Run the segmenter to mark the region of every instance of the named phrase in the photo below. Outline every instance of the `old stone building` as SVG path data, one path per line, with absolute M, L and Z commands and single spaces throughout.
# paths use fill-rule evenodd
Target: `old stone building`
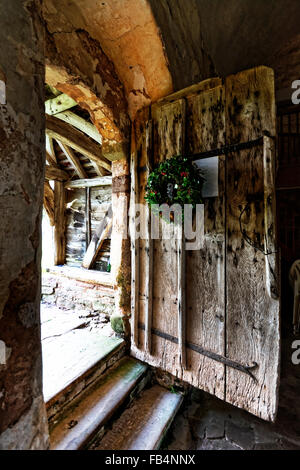
M 300 5 L 298 0 L 0 0 L 0 449 L 300 449 L 300 275 L 295 260 L 300 259 Z M 181 154 L 204 171 L 206 180 L 201 192 L 203 242 L 196 249 L 188 248 L 193 238 L 183 234 L 181 225 L 156 216 L 160 229 L 181 227 L 180 230 L 170 238 L 152 237 L 154 222 L 145 198 L 152 171 Z M 144 218 L 135 212 L 136 204 L 144 205 Z M 136 237 L 137 219 L 144 235 Z M 181 176 L 189 185 L 187 171 L 181 171 Z

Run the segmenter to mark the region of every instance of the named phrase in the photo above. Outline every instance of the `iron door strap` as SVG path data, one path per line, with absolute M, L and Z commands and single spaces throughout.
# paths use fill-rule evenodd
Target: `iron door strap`
M 221 355 L 205 349 L 195 344 L 186 341 L 186 347 L 200 354 L 218 362 L 222 363 L 227 366 L 235 369 L 250 376 L 256 383 L 258 381 L 251 371 L 258 367 L 258 363 L 254 362 L 250 365 L 245 365 Z M 153 334 L 176 344 L 178 344 L 178 338 L 175 337 L 166 333 L 162 332 L 158 329 L 152 328 L 151 330 L 152 334 Z M 145 326 L 143 323 L 139 323 L 139 329 L 145 330 Z
M 204 158 L 208 158 L 216 156 L 224 155 L 229 153 L 233 153 L 238 151 L 243 150 L 251 149 L 255 147 L 263 144 L 263 140 L 265 136 L 271 137 L 269 133 L 265 131 L 264 135 L 256 139 L 250 141 L 231 144 L 215 149 L 210 150 L 199 153 L 187 155 L 189 159 L 195 160 Z

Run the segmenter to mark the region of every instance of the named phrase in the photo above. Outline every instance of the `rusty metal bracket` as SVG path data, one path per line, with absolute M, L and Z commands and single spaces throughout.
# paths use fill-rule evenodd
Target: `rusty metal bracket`
M 230 359 L 224 356 L 205 349 L 200 346 L 194 344 L 186 341 L 186 347 L 200 354 L 218 362 L 222 363 L 227 366 L 240 371 L 241 372 L 246 374 L 252 378 L 256 383 L 258 379 L 253 375 L 252 370 L 258 367 L 258 364 L 254 361 L 252 365 L 245 365 L 236 361 Z M 162 332 L 158 329 L 152 328 L 151 330 L 152 334 L 153 334 L 176 344 L 178 344 L 178 338 L 175 337 L 166 333 Z M 145 330 L 145 326 L 143 323 L 139 323 L 139 329 Z
M 250 149 L 263 144 L 263 140 L 264 136 L 262 136 L 258 138 L 257 139 L 245 142 L 235 143 L 237 144 L 231 144 L 221 147 L 217 149 L 213 149 L 209 151 L 202 152 L 200 153 L 187 155 L 189 159 L 196 160 L 204 158 L 208 158 L 216 156 L 224 155 L 232 152 L 236 152 L 242 150 Z

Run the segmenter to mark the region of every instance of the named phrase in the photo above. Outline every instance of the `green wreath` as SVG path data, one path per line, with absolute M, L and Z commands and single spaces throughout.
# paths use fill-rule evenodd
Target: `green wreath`
M 189 158 L 179 155 L 163 161 L 149 176 L 146 187 L 146 194 L 145 199 L 153 211 L 153 205 L 157 205 L 166 204 L 170 206 L 174 204 L 179 204 L 182 208 L 186 204 L 190 204 L 195 208 L 197 204 L 203 203 L 202 196 L 202 189 L 205 179 L 202 172 Z

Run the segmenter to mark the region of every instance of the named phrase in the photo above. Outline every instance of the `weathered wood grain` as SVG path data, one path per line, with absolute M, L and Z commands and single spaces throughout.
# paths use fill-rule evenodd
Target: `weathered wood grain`
M 60 168 L 47 165 L 45 167 L 45 179 L 48 180 L 65 181 L 69 179 L 69 176 L 67 172 L 60 169 Z
M 205 216 L 214 232 L 210 240 L 208 231 L 205 243 L 208 252 L 206 260 L 196 252 L 187 252 L 187 262 L 189 266 L 186 271 L 187 281 L 187 340 L 208 347 L 213 351 L 223 354 L 224 348 L 224 219 L 224 158 L 221 158 L 219 164 L 219 199 L 215 201 L 208 201 L 206 205 Z M 220 98 L 224 102 L 224 90 L 218 87 L 211 96 L 200 99 L 201 93 L 191 96 L 187 101 L 187 123 L 183 114 L 184 103 L 168 103 L 160 109 L 157 104 L 152 111 L 154 137 L 154 159 L 156 164 L 163 159 L 183 152 L 182 145 L 186 134 L 188 136 L 187 147 L 190 153 L 217 147 L 224 144 L 224 103 L 220 108 Z M 147 354 L 140 349 L 133 347 L 132 352 L 135 356 L 157 367 L 164 369 L 194 385 L 224 398 L 224 366 L 190 349 L 186 349 L 187 367 L 185 371 L 181 365 L 177 344 L 152 334 L 152 354 Z M 153 267 L 153 327 L 178 339 L 178 287 L 177 242 L 173 240 L 154 240 Z M 140 320 L 143 324 L 145 316 L 143 307 L 146 295 L 144 263 L 144 256 L 141 251 L 140 268 Z M 146 183 L 143 170 L 145 164 L 143 160 L 140 164 L 140 193 Z M 204 103 L 209 108 L 207 112 L 207 127 L 203 124 L 202 111 Z M 144 330 L 140 329 L 140 344 L 145 340 Z M 217 261 L 217 267 L 211 267 L 214 254 Z M 205 303 L 207 308 L 204 315 L 201 308 Z M 165 225 L 165 221 L 160 221 L 160 226 Z M 202 282 L 208 279 L 203 289 Z M 200 270 L 196 269 L 200 259 Z M 205 323 L 201 329 L 201 321 Z M 209 330 L 214 329 L 215 334 Z
M 71 148 L 59 141 L 57 141 L 59 146 L 68 160 L 75 170 L 78 176 L 83 179 L 87 178 L 87 176 L 84 170 L 81 165 L 79 158 L 75 155 Z
M 45 138 L 46 142 L 46 158 L 51 166 L 58 166 L 57 164 L 57 160 L 55 152 L 53 143 L 53 139 L 51 138 L 46 134 Z
M 77 106 L 77 102 L 67 95 L 65 94 L 60 94 L 60 95 L 54 98 L 50 99 L 45 102 L 45 110 L 46 114 L 53 115 L 62 112 L 71 108 L 75 106 Z
M 228 367 L 226 371 L 226 401 L 245 409 L 264 419 L 273 421 L 276 415 L 279 374 L 279 302 L 269 285 L 270 281 L 270 270 L 266 267 L 269 260 L 261 251 L 268 247 L 273 250 L 276 245 L 275 232 L 274 187 L 271 176 L 274 170 L 275 156 L 271 146 L 265 142 L 262 146 L 229 154 L 227 158 L 226 183 L 227 189 L 227 244 L 226 253 L 227 317 L 226 354 L 231 359 L 248 364 L 257 363 L 257 367 L 253 372 L 257 380 L 256 382 L 248 376 Z M 226 138 L 228 144 L 256 139 L 265 132 L 275 137 L 275 114 L 274 75 L 272 69 L 260 67 L 226 78 Z M 277 277 L 276 261 L 271 254 L 272 270 Z M 267 231 L 269 240 L 264 240 Z
M 55 117 L 75 127 L 90 137 L 101 145 L 102 143 L 102 137 L 99 133 L 96 127 L 92 123 L 87 121 L 81 117 L 72 112 L 73 111 L 66 111 L 60 112 L 55 114 Z
M 105 176 L 103 177 L 87 179 L 80 179 L 66 182 L 65 184 L 65 188 L 68 189 L 82 188 L 91 187 L 89 188 L 100 186 L 108 186 L 112 185 L 112 177 L 110 176 Z
M 154 165 L 157 166 L 158 164 L 166 159 L 183 152 L 184 148 L 185 130 L 185 107 L 185 101 L 183 98 L 172 103 L 167 103 L 162 105 L 154 104 L 152 107 L 153 129 L 154 134 L 153 145 Z
M 48 181 L 47 180 L 44 184 L 44 198 L 43 200 L 45 209 L 49 218 L 50 224 L 52 226 L 54 226 L 54 193 Z
M 153 142 L 153 155 L 154 165 L 186 150 L 190 155 L 225 146 L 256 139 L 266 133 L 262 144 L 249 150 L 242 150 L 219 157 L 219 197 L 205 199 L 204 205 L 205 239 L 201 250 L 187 252 L 186 281 L 186 339 L 188 343 L 244 365 L 259 364 L 252 372 L 257 379 L 193 350 L 189 346 L 186 350 L 186 370 L 181 366 L 179 350 L 183 344 L 178 314 L 178 293 L 183 281 L 177 277 L 183 273 L 178 268 L 178 245 L 172 240 L 153 240 L 153 305 L 152 326 L 153 332 L 151 350 L 140 347 L 146 344 L 147 266 L 146 243 L 140 240 L 139 280 L 139 320 L 142 325 L 139 332 L 139 343 L 132 344 L 132 355 L 142 360 L 252 413 L 266 420 L 274 420 L 276 414 L 279 367 L 279 313 L 275 217 L 274 166 L 275 107 L 273 72 L 264 66 L 226 78 L 225 87 L 220 82 L 211 88 L 205 85 L 203 90 L 180 96 L 179 100 L 174 96 L 152 106 Z M 139 162 L 139 181 L 136 180 L 141 202 L 144 196 L 147 179 L 145 154 L 141 152 Z M 159 220 L 161 229 L 166 222 Z M 141 134 L 146 125 L 144 121 Z
M 139 333 L 138 329 L 139 315 L 139 240 L 136 236 L 136 231 L 135 208 L 139 201 L 139 188 L 138 173 L 137 169 L 138 165 L 138 159 L 140 140 L 136 134 L 134 124 L 132 124 L 131 154 L 130 161 L 131 188 L 130 201 L 130 222 L 131 256 L 131 337 L 133 345 L 138 348 L 139 342 Z
M 185 88 L 165 97 L 161 98 L 157 103 L 160 105 L 170 102 L 173 102 L 183 98 L 184 99 L 190 98 L 202 93 L 202 92 L 216 87 L 222 85 L 222 79 L 219 77 L 212 77 L 214 78 L 209 78 L 198 83 Z
M 208 350 L 224 356 L 225 349 L 225 157 L 221 156 L 219 160 L 218 177 L 218 197 L 204 199 L 204 244 L 201 250 L 187 251 L 187 310 L 188 314 L 187 331 L 187 338 L 189 342 L 196 344 Z M 199 153 L 224 146 L 225 142 L 225 90 L 223 86 L 218 86 L 187 100 L 187 150 L 189 154 Z M 219 397 L 224 399 L 224 365 L 204 356 L 193 354 L 191 367 L 194 375 L 193 384 Z
M 178 336 L 178 303 L 177 246 L 176 233 L 170 239 L 158 240 L 153 240 L 153 272 L 152 327 L 172 335 Z M 185 133 L 185 100 L 179 102 L 168 104 L 161 107 L 154 106 L 152 110 L 153 140 L 153 152 L 154 165 L 165 159 L 183 152 L 183 148 Z M 152 335 L 151 355 L 144 350 L 133 347 L 132 353 L 141 356 L 151 364 L 168 370 L 176 375 L 182 375 L 182 368 L 178 345 L 162 338 Z M 147 304 L 148 288 L 146 284 L 147 260 L 146 246 L 141 239 L 140 262 L 140 304 L 140 322 L 144 322 L 147 317 L 145 308 Z M 147 179 L 143 170 L 146 164 L 146 158 L 147 152 L 141 152 L 139 181 L 140 203 L 144 197 L 144 190 Z M 174 225 L 159 219 L 160 231 L 174 230 Z M 147 340 L 144 331 L 140 330 L 140 344 L 145 344 Z
M 150 353 L 152 346 L 152 336 L 151 332 L 152 320 L 152 313 L 153 293 L 152 288 L 153 272 L 151 273 L 153 266 L 153 243 L 150 237 L 151 222 L 150 217 L 150 211 L 145 199 L 147 179 L 152 165 L 152 125 L 149 108 L 145 108 L 138 113 L 134 124 L 136 143 L 137 141 L 137 164 L 138 186 L 138 202 L 143 205 L 144 211 L 141 215 L 140 219 L 140 223 L 137 228 L 141 230 L 141 235 L 138 241 L 139 249 L 139 273 L 138 280 L 139 284 L 138 295 L 138 310 L 139 318 L 138 322 L 145 324 L 145 333 L 142 340 L 139 341 L 139 348 Z
M 65 235 L 65 191 L 63 182 L 55 181 L 54 192 L 54 265 L 61 265 L 65 263 L 65 248 L 66 244 Z
M 177 229 L 178 230 L 177 237 L 177 273 L 178 271 L 177 280 L 178 306 L 178 345 L 180 357 L 180 361 L 182 368 L 186 368 L 186 300 L 186 261 L 185 242 L 184 229 L 183 224 L 178 224 Z
M 46 115 L 46 133 L 51 137 L 59 141 L 91 159 L 107 170 L 111 172 L 111 163 L 103 156 L 101 146 L 83 133 L 70 125 L 52 116 Z
M 153 304 L 153 241 L 151 235 L 151 211 L 149 205 L 145 203 L 145 243 L 144 241 L 145 249 L 145 285 L 146 289 L 145 294 L 145 351 L 151 354 L 152 336 L 152 318 L 153 312 L 152 310 Z M 145 132 L 145 160 L 146 167 L 145 176 L 146 182 L 152 170 L 152 157 L 151 153 L 152 147 L 152 121 L 148 120 L 146 123 Z

